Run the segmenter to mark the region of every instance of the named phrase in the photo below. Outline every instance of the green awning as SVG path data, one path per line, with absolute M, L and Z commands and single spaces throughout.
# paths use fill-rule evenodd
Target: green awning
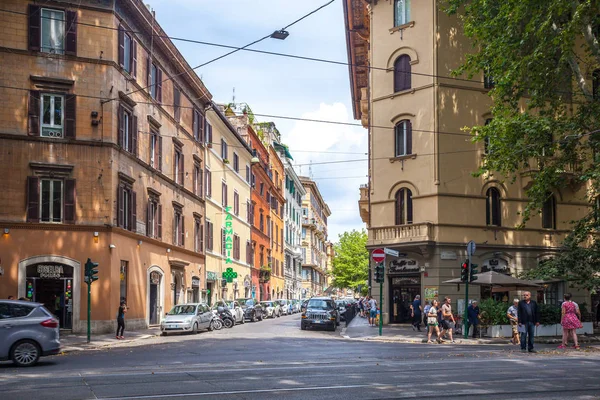
M 280 151 L 284 151 L 286 158 L 293 160 L 293 158 L 287 147 L 288 146 L 285 146 L 276 142 L 274 142 L 274 146 L 276 150 Z

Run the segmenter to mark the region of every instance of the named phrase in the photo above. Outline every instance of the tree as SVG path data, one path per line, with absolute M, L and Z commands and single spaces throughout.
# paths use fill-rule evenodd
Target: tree
M 471 128 L 475 141 L 487 141 L 489 150 L 477 175 L 490 176 L 497 174 L 513 183 L 520 172 L 527 171 L 532 180 L 526 191 L 528 203 L 522 214 L 522 227 L 541 210 L 542 205 L 557 188 L 571 188 L 573 193 L 586 193 L 574 199 L 588 202 L 591 206 L 586 216 L 572 222 L 572 230 L 565 239 L 563 251 L 552 260 L 528 272 L 529 277 L 563 277 L 590 290 L 600 284 L 600 257 L 598 205 L 600 166 L 600 87 L 600 49 L 599 40 L 600 6 L 598 1 L 562 0 L 446 0 L 448 14 L 457 16 L 464 27 L 464 34 L 472 40 L 474 52 L 466 56 L 461 67 L 452 72 L 456 75 L 466 74 L 470 78 L 483 71 L 493 85 L 490 95 L 493 101 L 491 124 Z
M 339 240 L 334 246 L 335 256 L 333 260 L 333 265 L 332 274 L 334 278 L 333 282 L 333 286 L 341 289 L 348 288 L 356 290 L 359 284 L 365 284 L 368 278 L 369 264 L 369 253 L 366 248 L 367 238 L 367 233 L 363 230 L 359 231 L 353 230 L 350 232 L 345 232 L 339 236 Z

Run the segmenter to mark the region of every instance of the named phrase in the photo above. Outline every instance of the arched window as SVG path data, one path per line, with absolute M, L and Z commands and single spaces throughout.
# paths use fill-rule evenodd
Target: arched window
M 397 157 L 412 154 L 412 123 L 408 120 L 402 120 L 396 124 L 395 129 L 395 157 Z
M 494 188 L 489 188 L 486 193 L 486 224 L 492 226 L 501 226 L 501 202 L 500 193 L 498 189 Z
M 554 195 L 550 195 L 544 203 L 542 207 L 542 228 L 547 229 L 556 229 L 556 201 Z
M 412 195 L 411 190 L 407 188 L 401 188 L 396 192 L 395 199 L 395 207 L 396 211 L 395 220 L 395 224 L 398 225 L 413 224 L 413 218 Z
M 394 26 L 400 26 L 406 24 L 410 21 L 410 0 L 394 0 Z
M 410 89 L 411 87 L 411 71 L 410 56 L 403 54 L 397 58 L 394 64 L 394 92 L 398 92 Z

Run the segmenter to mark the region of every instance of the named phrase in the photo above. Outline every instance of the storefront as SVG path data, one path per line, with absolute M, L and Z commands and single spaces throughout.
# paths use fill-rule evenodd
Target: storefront
M 398 259 L 390 262 L 388 269 L 389 295 L 388 297 L 390 314 L 390 323 L 406 323 L 411 321 L 411 315 L 410 306 L 416 295 L 421 294 L 421 276 L 419 266 L 416 260 L 409 259 Z

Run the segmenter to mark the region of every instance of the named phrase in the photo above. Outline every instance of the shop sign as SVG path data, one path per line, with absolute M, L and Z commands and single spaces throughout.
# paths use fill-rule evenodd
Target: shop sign
M 53 279 L 61 279 L 64 275 L 64 270 L 62 265 L 53 265 L 41 264 L 37 266 L 37 272 L 40 278 Z
M 485 272 L 492 271 L 500 273 L 511 276 L 510 268 L 506 260 L 500 259 L 489 259 L 483 262 L 481 272 Z
M 442 251 L 440 255 L 441 259 L 444 260 L 457 260 L 457 253 L 454 251 Z
M 406 273 L 411 272 L 409 273 L 420 272 L 419 267 L 417 261 L 408 259 L 403 259 L 399 260 L 395 260 L 390 263 L 389 268 L 389 273 Z
M 232 258 L 233 242 L 233 218 L 231 214 L 232 206 L 226 206 L 225 209 L 225 230 L 224 228 L 225 236 L 225 241 L 226 257 L 225 264 L 233 264 Z
M 209 281 L 216 281 L 217 279 L 217 273 L 212 271 L 206 271 L 206 280 Z
M 429 301 L 431 303 L 432 300 L 437 299 L 439 294 L 439 290 L 438 287 L 425 287 L 424 289 L 424 293 L 425 301 Z
M 392 285 L 411 285 L 420 284 L 420 279 L 417 277 L 395 277 L 393 278 L 392 279 Z

